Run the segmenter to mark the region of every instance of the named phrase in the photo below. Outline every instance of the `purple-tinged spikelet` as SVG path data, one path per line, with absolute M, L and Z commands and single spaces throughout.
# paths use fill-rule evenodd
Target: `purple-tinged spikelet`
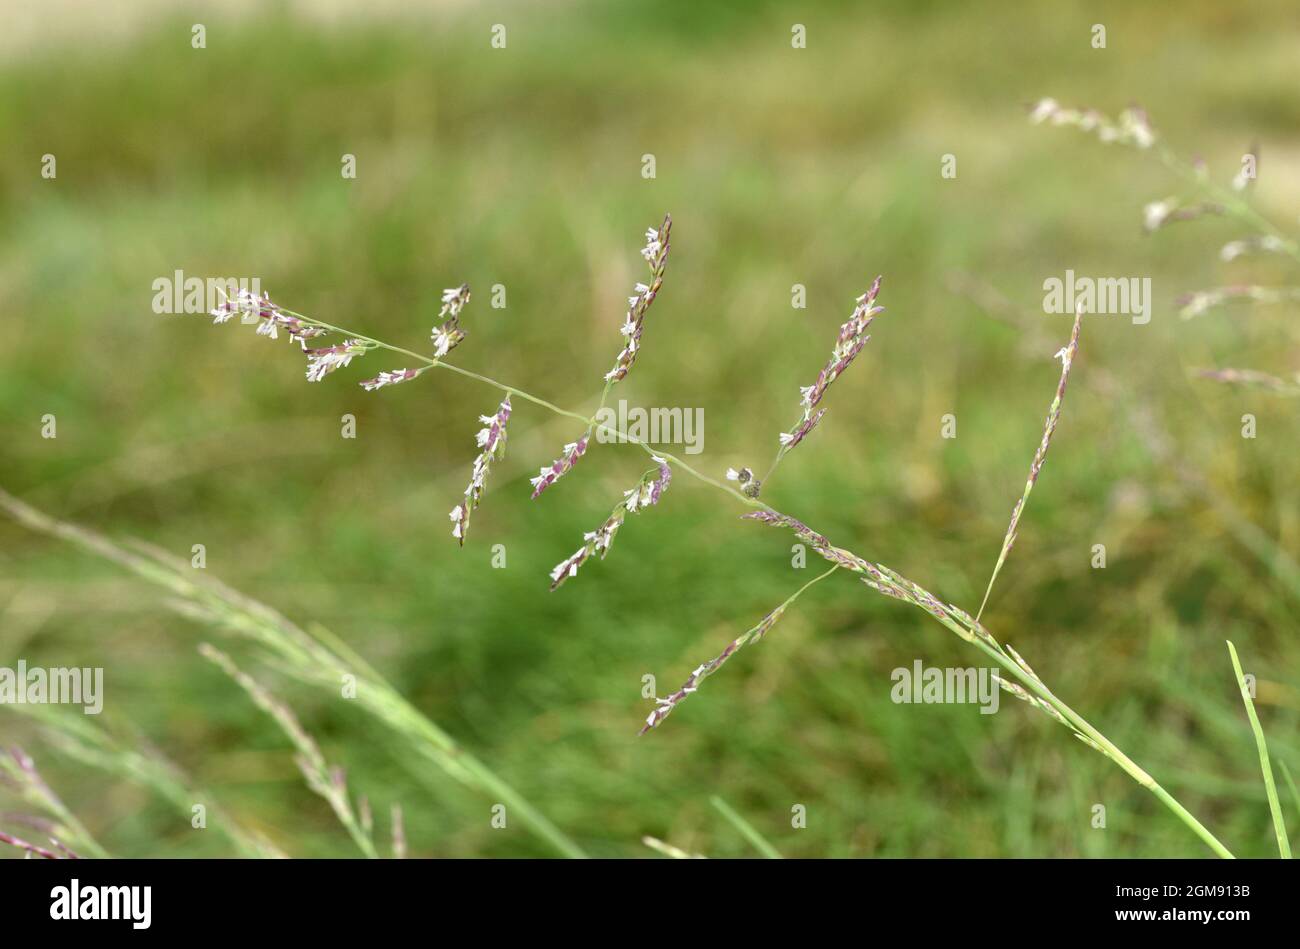
M 813 430 L 826 411 L 817 407 L 832 383 L 846 370 L 863 348 L 870 337 L 865 333 L 874 319 L 884 309 L 874 305 L 883 279 L 877 275 L 868 291 L 857 299 L 855 308 L 847 321 L 842 325 L 830 358 L 812 385 L 801 388 L 802 417 L 792 430 L 780 434 L 781 455 L 794 448 Z
M 697 690 L 702 680 L 713 674 L 736 652 L 745 645 L 760 640 L 783 614 L 786 607 L 782 605 L 773 610 L 756 625 L 732 641 L 719 655 L 697 667 L 678 690 L 663 698 L 656 698 L 656 707 L 649 715 L 639 733 L 643 734 L 662 723 L 685 698 Z
M 1192 204 L 1182 204 L 1175 197 L 1147 203 L 1143 209 L 1143 226 L 1145 231 L 1152 233 L 1171 223 L 1194 220 L 1207 215 L 1220 215 L 1224 213 L 1223 205 L 1213 202 L 1200 202 Z
M 651 456 L 659 467 L 645 473 L 636 487 L 623 493 L 625 498 L 614 508 L 609 517 L 597 530 L 584 534 L 584 545 L 551 570 L 551 591 L 555 590 L 568 579 L 577 575 L 578 569 L 594 554 L 598 553 L 602 559 L 608 554 L 617 533 L 628 513 L 634 513 L 647 507 L 657 504 L 671 482 L 672 472 L 666 461 L 658 456 Z
M 825 537 L 817 533 L 802 522 L 790 516 L 770 511 L 754 511 L 741 515 L 741 518 L 756 520 L 773 526 L 786 527 L 790 529 L 802 540 L 819 551 L 828 547 L 828 542 Z
M 641 252 L 651 272 L 650 284 L 637 283 L 629 300 L 629 307 L 621 332 L 626 340 L 613 368 L 604 377 L 609 384 L 620 381 L 627 375 L 639 352 L 645 317 L 662 284 L 670 247 L 671 216 L 666 214 L 662 225 L 659 229 L 649 228 L 646 233 L 647 243 Z
M 531 498 L 536 499 L 543 491 L 571 469 L 583 455 L 586 451 L 590 438 L 590 434 L 585 434 L 576 441 L 565 445 L 561 456 L 550 465 L 540 469 L 539 476 L 530 479 L 533 489 Z
M 607 396 L 610 387 L 625 378 L 639 352 L 645 317 L 662 285 L 670 248 L 671 216 L 666 214 L 660 229 L 649 228 L 646 233 L 646 243 L 641 252 L 650 270 L 652 281 L 648 284 L 638 282 L 628 300 L 629 306 L 621 332 L 625 339 L 624 347 L 618 356 L 614 367 L 605 376 Z M 577 441 L 566 444 L 560 457 L 546 467 L 541 468 L 538 476 L 530 479 L 533 488 L 531 496 L 533 500 L 570 470 L 585 453 L 595 429 L 594 421 Z
M 308 360 L 306 377 L 309 382 L 319 382 L 327 375 L 339 368 L 346 367 L 354 357 L 365 354 L 367 347 L 365 342 L 359 339 L 349 339 L 338 345 L 309 349 L 303 348 Z
M 1138 148 L 1151 148 L 1156 142 L 1156 135 L 1144 109 L 1132 105 L 1119 114 L 1119 121 L 1114 121 L 1093 109 L 1066 109 L 1055 99 L 1041 99 L 1030 108 L 1030 122 L 1049 122 L 1053 125 L 1072 125 L 1081 131 L 1095 132 L 1102 142 L 1124 144 Z
M 815 414 L 804 419 L 798 427 L 791 433 L 781 433 L 779 440 L 782 447 L 788 451 L 797 445 L 814 429 L 826 412 L 825 408 L 817 410 Z
M 1228 242 L 1220 249 L 1220 259 L 1229 262 L 1250 253 L 1257 252 L 1284 253 L 1288 250 L 1285 241 L 1274 235 L 1266 234 L 1261 236 L 1239 239 Z
M 261 296 L 241 287 L 233 298 L 221 290 L 225 300 L 210 312 L 214 323 L 224 323 L 236 316 L 256 318 L 258 322 L 256 333 L 277 340 L 279 330 L 284 330 L 291 340 L 296 340 L 305 345 L 305 341 L 324 335 L 327 331 L 322 327 L 312 325 L 282 311 L 264 291 Z
M 431 338 L 434 344 L 436 358 L 442 358 L 459 344 L 466 336 L 459 324 L 459 315 L 471 296 L 468 284 L 463 284 L 459 287 L 444 289 L 442 296 L 442 306 L 438 318 L 444 322 L 434 328 Z
M 1088 133 L 1095 132 L 1102 142 L 1129 145 L 1142 149 L 1152 148 L 1157 139 L 1145 111 L 1138 106 L 1130 106 L 1121 113 L 1117 122 L 1093 109 L 1064 108 L 1051 98 L 1043 98 L 1030 108 L 1030 118 L 1035 124 L 1046 122 L 1059 126 L 1070 125 Z
M 643 508 L 657 504 L 662 495 L 666 491 L 672 480 L 672 471 L 665 460 L 656 456 L 651 456 L 658 466 L 658 472 L 643 478 L 636 488 L 624 492 L 625 498 L 624 505 L 629 512 L 634 513 Z
M 384 371 L 374 378 L 362 381 L 360 385 L 367 391 L 373 391 L 385 387 L 400 384 L 414 378 L 420 374 L 421 370 L 398 369 L 390 371 Z
M 476 439 L 481 451 L 474 462 L 471 480 L 464 494 L 464 501 L 451 510 L 449 516 L 453 523 L 452 534 L 463 547 L 468 528 L 471 512 L 478 506 L 492 462 L 501 458 L 504 454 L 506 439 L 506 428 L 511 412 L 510 398 L 507 394 L 494 416 L 480 416 L 480 421 L 486 426 L 477 433 Z
M 1218 382 L 1271 392 L 1275 394 L 1291 396 L 1300 395 L 1300 373 L 1295 374 L 1294 381 L 1290 381 L 1259 370 L 1231 368 L 1199 370 L 1198 375 L 1202 378 L 1213 380 Z
M 911 604 L 928 612 L 960 637 L 971 642 L 978 639 L 996 647 L 996 640 L 979 624 L 978 620 L 953 605 L 944 603 L 928 591 L 882 564 L 868 561 L 845 549 L 833 545 L 822 535 L 816 533 L 795 518 L 773 511 L 758 511 L 742 515 L 742 519 L 753 519 L 772 525 L 790 529 L 827 561 L 852 573 L 857 574 L 864 584 L 882 594 Z
M 1199 316 L 1224 303 L 1233 300 L 1249 300 L 1259 303 L 1277 303 L 1300 299 L 1300 287 L 1275 287 L 1255 285 L 1234 285 L 1192 292 L 1181 297 L 1176 301 L 1180 307 L 1180 315 L 1184 320 Z
M 54 838 L 49 838 L 51 844 L 63 851 L 64 856 L 45 848 L 22 839 L 0 831 L 0 842 L 8 844 L 21 850 L 26 851 L 29 855 L 49 860 L 68 859 L 80 859 L 77 855 L 62 845 Z

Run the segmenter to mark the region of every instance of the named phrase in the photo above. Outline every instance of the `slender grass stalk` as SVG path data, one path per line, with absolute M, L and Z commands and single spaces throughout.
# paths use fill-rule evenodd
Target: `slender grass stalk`
M 357 705 L 400 737 L 419 760 L 435 767 L 461 785 L 504 805 L 513 816 L 564 857 L 583 857 L 586 853 L 507 783 L 381 680 L 368 674 L 364 665 L 355 665 L 330 647 L 328 638 L 307 633 L 273 609 L 247 597 L 207 576 L 198 579 L 185 561 L 179 561 L 140 543 L 135 551 L 90 530 L 49 517 L 0 488 L 0 508 L 27 528 L 68 542 L 120 566 L 171 594 L 164 603 L 180 614 L 263 648 L 285 672 L 336 697 L 343 674 L 357 676 Z
M 11 711 L 30 716 L 39 723 L 54 749 L 83 764 L 126 779 L 152 790 L 169 803 L 187 820 L 193 816 L 192 807 L 203 803 L 211 819 L 210 824 L 231 842 L 241 856 L 253 858 L 283 858 L 285 854 L 262 836 L 249 831 L 216 804 L 210 793 L 193 786 L 178 767 L 140 739 L 141 748 L 128 747 L 100 726 L 92 724 L 82 715 L 57 712 L 47 705 L 9 705 Z
M 0 841 L 26 852 L 29 857 L 33 856 L 51 860 L 68 859 L 78 859 L 76 854 L 68 850 L 52 838 L 52 843 L 64 852 L 60 854 L 53 851 L 4 832 L 0 830 Z
M 1056 354 L 1062 361 L 1062 369 L 1057 389 L 1046 419 L 1043 436 L 1035 453 L 1022 495 L 1014 507 L 1009 525 L 996 563 L 979 610 L 976 615 L 976 621 L 982 616 L 995 582 L 1016 540 L 1018 526 L 1022 513 L 1045 462 L 1047 452 L 1060 418 L 1063 398 L 1075 356 L 1078 350 L 1080 329 L 1083 312 L 1081 308 L 1077 312 L 1069 342 Z
M 538 498 L 546 489 L 569 471 L 585 453 L 596 428 L 596 419 L 604 409 L 613 386 L 627 376 L 640 351 L 645 319 L 649 308 L 661 290 L 670 250 L 671 216 L 666 214 L 660 228 L 649 228 L 646 233 L 646 244 L 641 253 L 650 273 L 650 284 L 638 282 L 628 300 L 629 304 L 621 334 L 626 339 L 613 368 L 604 376 L 605 384 L 595 413 L 588 422 L 585 433 L 575 442 L 566 444 L 560 457 L 549 465 L 541 468 L 538 476 L 531 479 L 533 500 Z
M 1297 374 L 1296 381 L 1289 381 L 1261 371 L 1248 369 L 1223 368 L 1221 369 L 1203 369 L 1196 372 L 1199 377 L 1245 388 L 1265 391 L 1279 396 L 1292 397 L 1300 396 L 1300 374 Z
M 1224 211 L 1258 232 L 1276 239 L 1278 250 L 1300 262 L 1300 244 L 1274 225 L 1236 192 L 1216 184 L 1195 166 L 1185 161 L 1169 148 L 1162 144 L 1154 150 L 1163 165 L 1214 199 Z
M 845 372 L 870 339 L 866 332 L 878 314 L 884 311 L 883 307 L 874 306 L 884 278 L 877 276 L 867 291 L 855 301 L 855 307 L 849 318 L 841 327 L 831 356 L 812 385 L 801 388 L 801 415 L 789 432 L 780 433 L 778 452 L 760 481 L 750 481 L 749 488 L 755 498 L 763 485 L 768 482 L 785 456 L 795 447 L 817 426 L 827 410 L 818 407 L 832 383 Z
M 1217 490 L 1176 451 L 1164 429 L 1158 423 L 1145 401 L 1126 391 L 1123 382 L 1101 365 L 1095 364 L 1088 369 L 1095 387 L 1101 394 L 1126 408 L 1127 422 L 1138 434 L 1142 449 L 1164 470 L 1171 471 L 1186 489 L 1198 495 L 1213 507 L 1225 526 L 1242 546 L 1279 580 L 1289 595 L 1300 606 L 1300 566 L 1275 539 L 1249 520 L 1237 506 Z M 969 299 L 991 316 L 1009 323 L 1038 344 L 1039 334 L 1014 304 L 999 295 L 991 285 L 966 275 L 956 275 L 953 281 L 955 291 Z
M 1116 142 L 1154 156 L 1168 169 L 1210 199 L 1181 213 L 1174 208 L 1163 208 L 1149 221 L 1148 230 L 1157 229 L 1169 220 L 1196 218 L 1208 213 L 1231 216 L 1271 240 L 1273 249 L 1300 262 L 1300 243 L 1279 229 L 1241 196 L 1250 180 L 1233 181 L 1238 190 L 1226 188 L 1211 180 L 1200 162 L 1188 162 L 1159 140 L 1143 110 L 1133 107 L 1124 110 L 1117 122 L 1093 109 L 1064 108 L 1053 99 L 1041 99 L 1030 110 L 1030 121 L 1061 126 L 1072 126 L 1095 136 L 1104 142 Z
M 715 795 L 710 798 L 711 805 L 729 821 L 764 858 L 771 859 L 782 859 L 782 856 L 770 842 L 765 838 L 746 820 L 720 797 Z
M 1080 740 L 1111 760 L 1135 781 L 1154 795 L 1220 857 L 1231 858 L 1233 854 L 1174 797 L 1090 723 L 1052 693 L 1030 666 L 1011 647 L 1000 644 L 978 620 L 956 606 L 944 603 L 928 591 L 882 564 L 869 562 L 847 550 L 836 546 L 792 517 L 778 513 L 754 512 L 743 517 L 790 529 L 824 558 L 855 574 L 869 587 L 885 596 L 909 603 L 925 611 L 964 641 L 979 649 L 1012 674 L 1024 687 L 999 678 L 1003 688 L 1014 696 L 1043 711 L 1071 729 Z
M 1261 250 L 1288 256 L 1294 262 L 1300 262 L 1300 242 L 1277 227 L 1243 197 L 1256 176 L 1243 167 L 1228 189 L 1213 181 L 1201 160 L 1185 161 L 1159 139 L 1142 110 L 1132 106 L 1121 114 L 1117 123 L 1093 109 L 1063 108 L 1051 98 L 1038 101 L 1031 110 L 1031 121 L 1072 126 L 1096 135 L 1105 142 L 1118 142 L 1154 156 L 1169 170 L 1195 188 L 1205 199 L 1190 204 L 1171 198 L 1147 204 L 1143 211 L 1145 230 L 1152 233 L 1175 221 L 1191 221 L 1210 215 L 1231 217 L 1254 232 L 1251 236 L 1231 241 L 1220 250 L 1220 258 L 1227 262 L 1251 251 Z M 1259 303 L 1276 303 L 1300 300 L 1300 286 L 1237 285 L 1197 291 L 1180 298 L 1180 317 L 1188 320 L 1230 300 L 1246 299 Z M 1227 369 L 1201 372 L 1202 377 L 1250 387 L 1284 397 L 1300 395 L 1300 386 L 1271 374 L 1253 369 Z
M 288 706 L 276 698 L 263 686 L 237 666 L 229 656 L 207 643 L 199 645 L 199 653 L 217 666 L 247 693 L 254 703 L 272 718 L 297 749 L 296 762 L 310 789 L 327 801 L 338 819 L 365 856 L 372 859 L 378 857 L 368 825 L 367 808 L 363 807 L 360 820 L 354 812 L 342 769 L 328 765 L 319 747 Z
M 696 691 L 703 680 L 714 673 L 739 649 L 764 637 L 785 611 L 791 605 L 810 587 L 831 575 L 840 567 L 834 564 L 827 571 L 807 582 L 767 615 L 757 624 L 732 641 L 720 654 L 695 669 L 682 687 L 668 696 L 656 700 L 656 707 L 647 718 L 639 734 L 643 734 L 659 725 L 688 696 Z
M 1263 778 L 1280 854 L 1284 858 L 1291 859 L 1291 850 L 1277 792 L 1264 734 L 1254 707 L 1234 645 L 1231 641 L 1227 641 L 1228 649 L 1249 722 L 1254 735 L 1258 751 Z
M 44 811 L 56 820 L 54 829 L 58 837 L 73 843 L 83 852 L 93 857 L 106 858 L 110 856 L 85 826 L 65 804 L 41 776 L 32 758 L 20 748 L 15 747 L 8 749 L 0 748 L 0 777 L 27 803 Z M 66 849 L 52 834 L 51 840 L 57 848 Z
M 1292 800 L 1296 813 L 1297 820 L 1300 820 L 1300 788 L 1298 788 L 1289 768 L 1284 760 L 1279 759 L 1278 763 L 1291 794 Z

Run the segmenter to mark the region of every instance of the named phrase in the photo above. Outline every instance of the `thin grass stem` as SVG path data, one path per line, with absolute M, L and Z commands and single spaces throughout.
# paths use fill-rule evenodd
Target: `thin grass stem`
M 1264 734 L 1253 703 L 1235 647 L 1231 641 L 1226 641 L 1235 675 L 1258 750 L 1262 775 L 1281 858 L 1291 859 L 1291 850 L 1278 796 Z
M 782 856 L 771 843 L 764 838 L 755 828 L 719 796 L 715 795 L 710 798 L 711 805 L 728 820 L 762 856 L 768 859 L 782 859 Z

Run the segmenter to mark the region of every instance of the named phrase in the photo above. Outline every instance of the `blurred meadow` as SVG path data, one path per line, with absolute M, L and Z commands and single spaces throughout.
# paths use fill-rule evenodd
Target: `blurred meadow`
M 1210 852 L 1145 791 L 1046 717 L 1006 697 L 995 716 L 968 705 L 893 704 L 893 668 L 987 664 L 927 616 L 837 574 L 809 591 L 760 645 L 741 651 L 660 728 L 641 738 L 643 675 L 666 693 L 821 568 L 792 569 L 791 536 L 740 520 L 741 505 L 680 473 L 659 507 L 629 518 L 610 557 L 550 594 L 547 578 L 646 467 L 635 445 L 594 445 L 575 471 L 533 503 L 527 480 L 581 430 L 517 399 L 508 443 L 462 550 L 446 517 L 466 487 L 479 415 L 494 411 L 500 393 L 447 372 L 369 394 L 355 382 L 402 363 L 375 353 L 311 386 L 296 348 L 202 316 L 154 314 L 152 281 L 172 274 L 253 276 L 283 306 L 424 353 L 443 287 L 474 287 L 454 361 L 576 411 L 592 411 L 614 354 L 645 228 L 673 213 L 672 258 L 635 369 L 613 394 L 634 406 L 702 407 L 705 450 L 687 461 L 716 478 L 730 466 L 764 469 L 855 301 L 878 272 L 886 278 L 871 342 L 827 398 L 828 416 L 764 489 L 767 502 L 974 612 L 1044 425 L 1070 318 L 1042 313 L 1043 280 L 1065 273 L 1152 278 L 1152 322 L 1087 316 L 1061 424 L 983 622 L 1241 856 L 1276 855 L 1258 762 L 1223 640 L 1231 638 L 1258 684 L 1257 704 L 1274 758 L 1300 772 L 1300 586 L 1295 400 L 1197 378 L 1209 366 L 1300 371 L 1293 304 L 1231 307 L 1182 322 L 1176 298 L 1217 284 L 1296 282 L 1281 257 L 1217 258 L 1241 227 L 1217 217 L 1143 234 L 1142 204 L 1186 191 L 1152 157 L 1070 129 L 1030 125 L 1025 107 L 1043 95 L 1113 114 L 1138 101 L 1166 143 L 1226 183 L 1253 142 L 1261 154 L 1256 207 L 1292 234 L 1300 201 L 1300 77 L 1295 4 L 743 3 L 663 3 L 391 4 L 361 15 L 336 4 L 147 4 L 103 27 L 91 4 L 53 3 L 4 47 L 0 75 L 1 486 L 40 510 L 116 538 L 139 537 L 181 558 L 205 544 L 208 573 L 303 624 L 322 623 L 591 856 L 651 856 L 644 834 L 717 858 L 756 852 L 709 800 L 718 795 L 787 857 L 1202 856 Z M 412 856 L 547 856 L 556 852 L 518 820 L 493 828 L 490 798 L 413 766 L 411 751 L 351 703 L 282 675 L 253 649 L 165 609 L 160 592 L 109 563 L 0 517 L 0 665 L 104 666 L 104 715 L 61 714 L 165 755 L 242 823 L 294 857 L 360 853 L 298 772 L 286 737 L 196 646 L 212 640 L 294 709 L 386 829 L 389 804 L 401 802 Z M 233 850 L 140 784 L 61 752 L 57 729 L 0 707 L 0 744 L 23 746 L 66 805 L 114 856 L 221 856 Z M 808 49 L 791 49 L 791 24 L 807 25 Z M 191 48 L 191 23 L 207 25 L 206 49 Z M 791 285 L 807 286 L 807 309 L 791 308 Z M 1242 414 L 1257 416 L 1258 438 L 1241 438 Z M 1107 48 L 1091 48 L 1092 23 L 1106 25 Z M 343 414 L 356 415 L 357 438 L 339 437 Z M 339 175 L 342 155 L 356 155 L 356 180 Z M 44 154 L 57 156 L 57 179 L 40 177 Z M 495 23 L 508 28 L 506 49 L 489 46 Z M 57 439 L 41 438 L 43 415 L 57 416 Z M 956 155 L 957 177 L 940 177 L 942 155 Z

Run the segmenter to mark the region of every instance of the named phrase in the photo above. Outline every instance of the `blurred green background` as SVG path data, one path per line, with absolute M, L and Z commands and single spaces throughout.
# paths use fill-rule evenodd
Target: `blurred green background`
M 882 272 L 886 310 L 854 367 L 831 391 L 828 416 L 763 492 L 768 502 L 962 606 L 977 607 L 1042 428 L 1069 319 L 1042 314 L 1042 281 L 1055 274 L 1152 277 L 1153 321 L 1088 318 L 1061 426 L 984 621 L 1069 702 L 1172 791 L 1240 856 L 1276 854 L 1256 758 L 1223 641 L 1232 637 L 1258 684 L 1258 706 L 1274 755 L 1300 772 L 1298 607 L 1294 402 L 1196 379 L 1207 365 L 1300 370 L 1292 306 L 1229 309 L 1182 323 L 1174 301 L 1185 291 L 1224 283 L 1288 279 L 1278 259 L 1217 260 L 1218 247 L 1242 231 L 1218 218 L 1143 235 L 1141 205 L 1181 191 L 1149 155 L 1025 121 L 1025 106 L 1043 95 L 1112 113 L 1140 101 L 1165 141 L 1227 182 L 1249 144 L 1260 142 L 1259 209 L 1291 229 L 1300 197 L 1295 5 L 818 3 L 410 4 L 355 14 L 338 4 L 150 5 L 111 16 L 87 3 L 48 4 L 6 43 L 0 74 L 1 485 L 39 508 L 114 536 L 141 536 L 181 556 L 204 543 L 210 573 L 302 622 L 322 621 L 593 855 L 649 856 L 642 834 L 715 857 L 754 852 L 708 802 L 719 794 L 787 856 L 1208 856 L 1208 851 L 1152 797 L 1050 720 L 1008 698 L 992 717 L 971 706 L 895 706 L 889 672 L 900 665 L 979 665 L 978 656 L 926 616 L 839 575 L 812 589 L 759 647 L 743 651 L 655 733 L 638 738 L 646 673 L 664 694 L 820 568 L 792 569 L 789 536 L 738 520 L 739 504 L 681 475 L 658 508 L 629 519 L 612 554 L 552 595 L 546 578 L 645 467 L 635 446 L 600 446 L 537 503 L 526 481 L 579 431 L 517 399 L 509 443 L 463 550 L 450 538 L 447 514 L 469 479 L 477 420 L 500 400 L 491 389 L 444 372 L 374 394 L 354 383 L 400 363 L 379 354 L 308 386 L 301 355 L 244 327 L 151 312 L 152 280 L 169 275 L 256 275 L 280 304 L 423 351 L 443 286 L 475 287 L 456 361 L 576 410 L 591 410 L 614 354 L 645 228 L 673 212 L 673 253 L 636 368 L 614 394 L 636 405 L 704 408 L 704 472 L 767 463 L 859 293 Z M 355 854 L 325 803 L 305 788 L 283 735 L 194 646 L 213 633 L 166 612 L 154 590 L 109 565 L 0 518 L 0 664 L 105 666 L 105 727 L 149 740 L 242 820 L 297 857 Z M 286 700 L 380 814 L 401 801 L 413 855 L 532 856 L 551 852 L 519 822 L 493 830 L 488 801 L 453 784 L 420 782 L 384 731 L 351 707 L 276 675 L 232 642 L 222 644 Z M 63 757 L 30 721 L 0 708 L 0 740 L 25 746 L 65 802 L 115 855 L 228 854 L 223 838 L 198 832 L 147 791 Z M 807 25 L 808 49 L 791 49 L 791 24 Z M 206 24 L 207 49 L 191 49 L 191 23 Z M 358 438 L 338 437 L 343 413 L 357 416 Z M 793 283 L 807 285 L 808 309 L 790 308 Z M 939 438 L 944 413 L 957 415 L 958 438 Z M 341 155 L 357 156 L 357 180 L 340 177 Z M 57 415 L 58 439 L 40 437 L 43 414 Z M 1258 417 L 1257 439 L 1239 437 L 1245 412 Z M 506 309 L 488 305 L 493 283 L 508 288 Z M 43 154 L 57 156 L 57 179 L 39 176 Z M 1107 568 L 1089 567 L 1095 543 L 1107 545 Z M 495 23 L 507 26 L 506 50 L 488 44 Z M 1108 29 L 1104 51 L 1089 45 L 1094 22 Z M 1107 829 L 1089 826 L 1095 803 L 1107 806 Z M 956 155 L 957 178 L 940 177 L 942 155 Z M 793 804 L 807 807 L 807 828 L 790 827 Z M 641 178 L 643 154 L 656 155 L 657 178 Z M 490 546 L 500 543 L 509 566 L 492 570 Z

